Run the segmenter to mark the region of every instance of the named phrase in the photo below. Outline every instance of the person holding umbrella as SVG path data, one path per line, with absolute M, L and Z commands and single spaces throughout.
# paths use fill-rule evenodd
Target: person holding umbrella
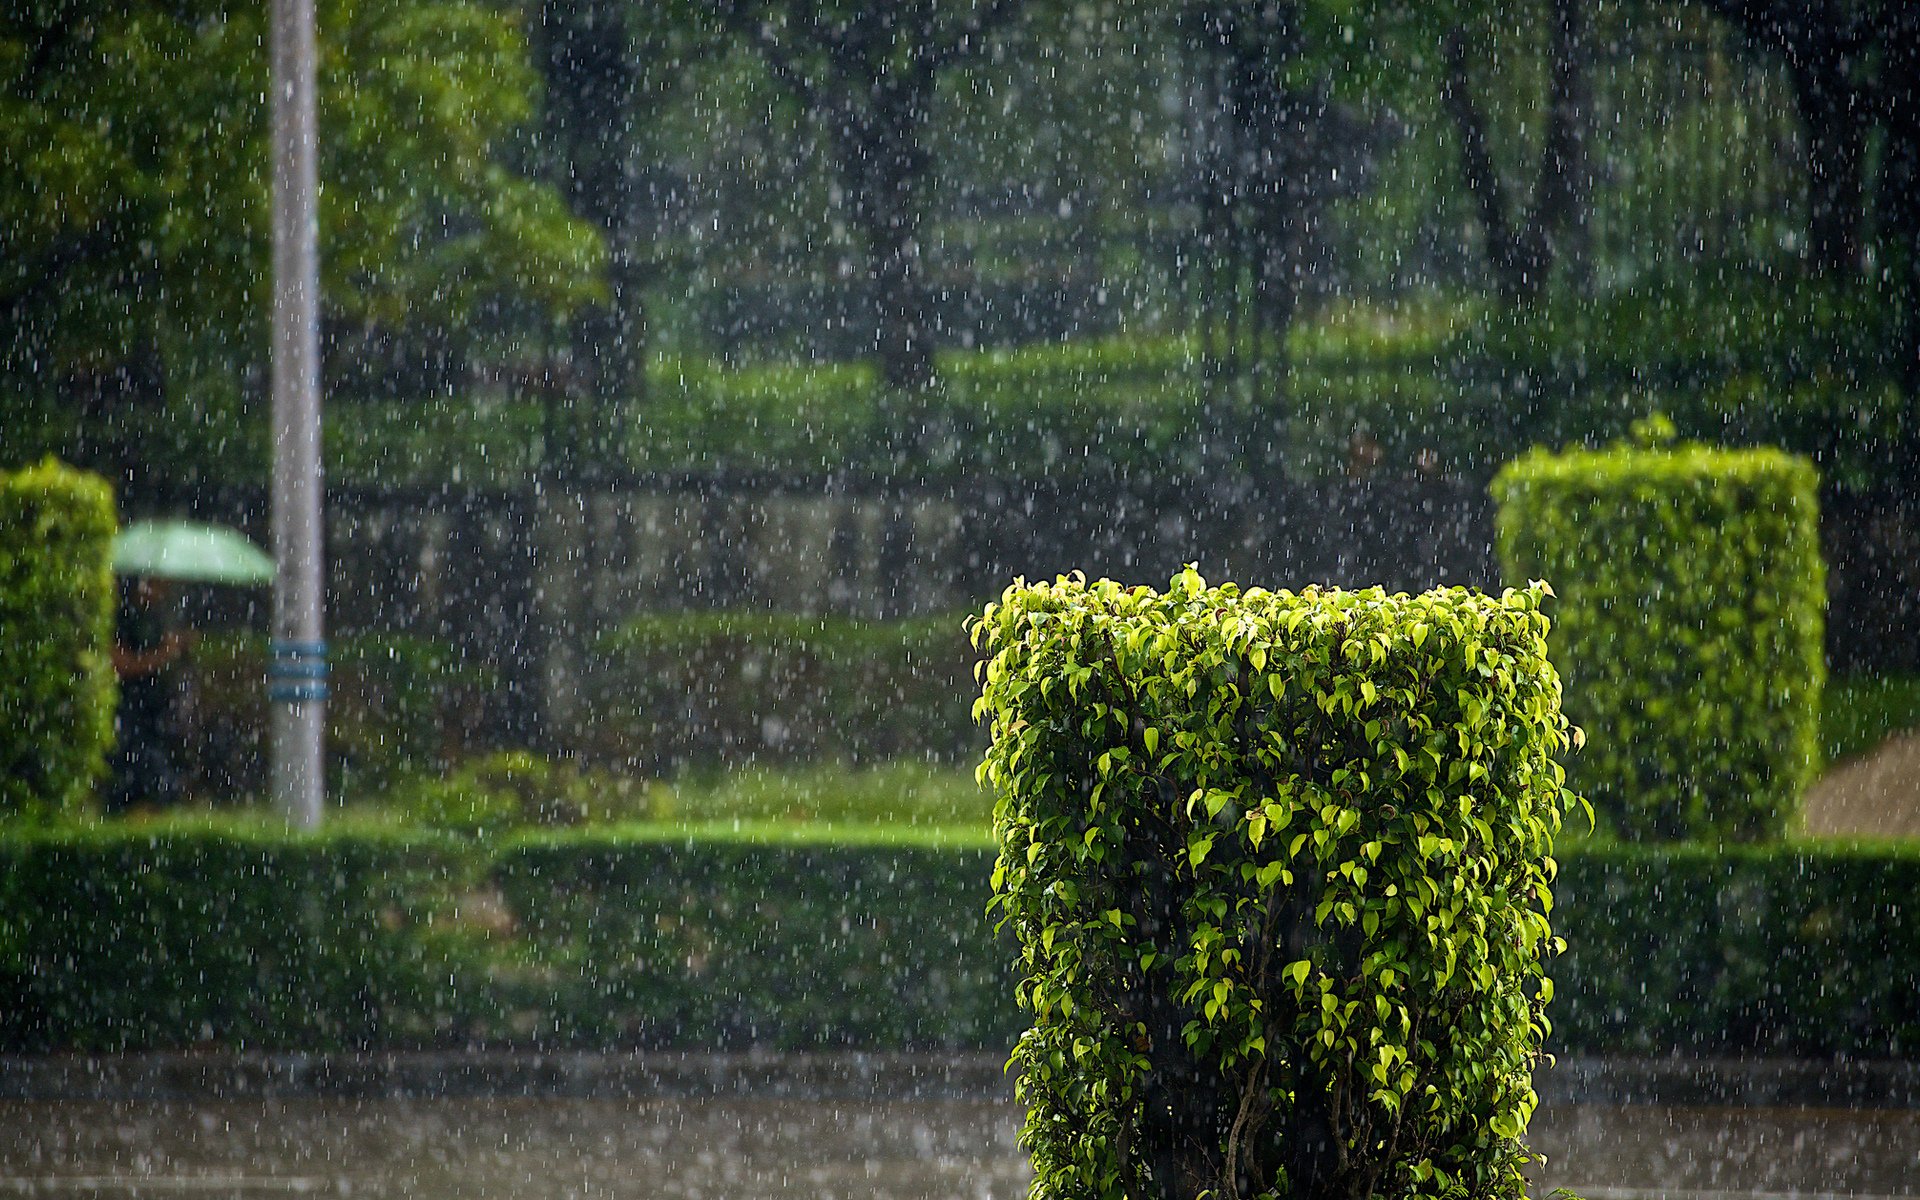
M 114 539 L 114 571 L 126 578 L 111 659 L 120 681 L 120 703 L 116 723 L 117 747 L 105 806 L 110 813 L 172 806 L 182 798 L 181 749 L 173 711 L 181 688 L 180 665 L 195 641 L 194 633 L 176 628 L 173 607 L 173 581 L 243 584 L 267 583 L 273 577 L 273 562 L 236 531 L 180 520 L 131 524 Z
M 193 633 L 173 627 L 172 608 L 173 589 L 167 580 L 142 574 L 123 583 L 111 659 L 121 688 L 116 720 L 116 749 L 111 783 L 105 799 L 108 813 L 119 814 L 143 807 L 166 808 L 178 802 L 182 794 L 179 740 L 173 710 L 180 688 L 180 665 L 194 642 Z

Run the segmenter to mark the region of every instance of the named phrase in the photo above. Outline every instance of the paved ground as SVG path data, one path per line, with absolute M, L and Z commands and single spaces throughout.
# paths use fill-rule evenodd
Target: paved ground
M 1837 764 L 1807 793 L 1803 808 L 1804 831 L 1815 836 L 1920 838 L 1920 731 L 1911 731 L 1893 737 L 1875 750 Z
M 302 1099 L 0 1102 L 0 1195 L 127 1200 L 217 1196 L 245 1200 L 302 1196 L 384 1200 L 595 1200 L 623 1197 L 681 1200 L 1014 1200 L 1024 1194 L 1028 1171 L 1017 1145 L 1018 1109 L 1009 1099 L 764 1100 L 735 1096 L 614 1100 L 477 1098 L 430 1100 Z M 1536 1117 L 1529 1141 L 1549 1158 L 1534 1194 L 1565 1186 L 1592 1200 L 1866 1200 L 1920 1195 L 1920 1112 L 1549 1104 Z

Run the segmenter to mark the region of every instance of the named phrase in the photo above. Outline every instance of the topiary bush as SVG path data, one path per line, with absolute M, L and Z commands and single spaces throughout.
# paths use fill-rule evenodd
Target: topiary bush
M 1556 758 L 1569 744 L 1557 677 L 1545 654 L 1544 584 L 1492 598 L 1458 588 L 1421 594 L 1211 588 L 1190 568 L 1165 593 L 1076 578 L 1010 588 L 974 627 L 989 658 L 977 714 L 991 717 L 992 744 L 980 773 L 997 794 L 994 904 L 1020 944 L 1018 998 L 1033 1016 L 1014 1053 L 1036 1197 L 1521 1196 L 1529 1154 L 1521 1139 L 1536 1102 L 1529 1075 L 1545 1033 L 1552 837 L 1571 798 Z
M 40 820 L 77 811 L 88 801 L 103 770 L 112 739 L 117 687 L 110 656 L 115 595 L 111 564 L 111 542 L 117 527 L 113 494 L 104 480 L 49 459 L 36 466 L 0 474 L 0 819 Z
M 1537 450 L 1511 463 L 1495 480 L 1499 557 L 1510 579 L 1551 577 L 1562 592 L 1555 652 L 1565 674 L 1568 718 L 1594 735 L 1595 749 L 1573 764 L 1573 785 L 1590 798 L 1620 836 L 1636 840 L 1766 840 L 1783 835 L 1819 762 L 1825 583 L 1818 542 L 1816 472 L 1807 460 L 1772 449 L 1727 450 L 1670 442 L 1670 428 L 1655 420 L 1638 430 L 1639 443 L 1557 454 Z

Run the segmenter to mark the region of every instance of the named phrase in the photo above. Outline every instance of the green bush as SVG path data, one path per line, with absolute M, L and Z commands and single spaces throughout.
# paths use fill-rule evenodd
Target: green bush
M 997 793 L 995 903 L 1020 943 L 1018 998 L 1034 1015 L 1015 1052 L 1037 1197 L 1244 1195 L 1518 1196 L 1525 1194 L 1523 1133 L 1536 1102 L 1529 1074 L 1545 1034 L 1552 837 L 1571 798 L 1555 757 L 1568 745 L 1537 587 L 1492 599 L 1460 588 L 1423 594 L 1209 588 L 1190 568 L 1164 593 L 1076 579 L 1010 588 L 976 628 L 990 658 L 979 711 L 992 717 L 993 743 L 981 771 Z
M 362 831 L 292 834 L 277 823 L 171 821 L 139 828 L 120 824 L 28 830 L 0 837 L 0 992 L 0 1044 L 12 1049 L 102 1051 L 220 1045 L 239 1048 L 303 1050 L 402 1044 L 439 1038 L 458 1011 L 446 951 L 425 920 L 466 866 L 446 840 L 411 833 Z
M 90 800 L 112 742 L 117 687 L 110 656 L 115 600 L 110 551 L 117 521 L 111 490 L 101 478 L 50 461 L 15 472 L 0 472 L 0 817 L 33 821 L 75 812 Z
M 420 827 L 478 837 L 492 837 L 517 829 L 656 819 L 670 815 L 667 789 L 641 780 L 547 758 L 527 751 L 499 751 L 461 764 L 447 775 L 419 778 L 391 793 L 387 803 Z
M 972 753 L 979 743 L 968 713 L 972 657 L 958 617 L 893 622 L 751 613 L 699 612 L 642 616 L 600 639 L 587 682 L 581 727 L 568 740 L 592 759 L 655 772 L 740 759 L 955 757 Z
M 1808 462 L 1781 451 L 1650 445 L 1552 454 L 1537 450 L 1509 465 L 1496 479 L 1499 554 L 1510 579 L 1549 578 L 1562 594 L 1554 652 L 1566 677 L 1566 713 L 1593 738 L 1593 746 L 1573 763 L 1573 782 L 1626 838 L 1759 840 L 1782 836 L 1819 761 L 1818 728 L 1823 678 L 1824 569 L 1819 552 L 1815 471 Z
M 701 830 L 655 827 L 532 834 L 502 849 L 495 874 L 519 923 L 523 966 L 503 1006 L 525 1014 L 517 1027 L 541 1038 L 592 1045 L 773 1046 L 791 1049 L 859 1046 L 901 1049 L 1004 1048 L 1018 1022 L 1005 985 L 1006 950 L 982 916 L 992 855 L 983 833 L 959 838 L 877 827 L 829 833 L 791 827 L 711 826 Z

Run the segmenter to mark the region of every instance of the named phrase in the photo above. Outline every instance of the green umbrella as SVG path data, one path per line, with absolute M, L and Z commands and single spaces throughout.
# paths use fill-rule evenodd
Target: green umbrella
M 112 565 L 116 573 L 185 581 L 233 584 L 262 584 L 271 582 L 275 574 L 275 563 L 241 534 L 225 527 L 179 520 L 137 522 L 124 528 L 114 539 Z

